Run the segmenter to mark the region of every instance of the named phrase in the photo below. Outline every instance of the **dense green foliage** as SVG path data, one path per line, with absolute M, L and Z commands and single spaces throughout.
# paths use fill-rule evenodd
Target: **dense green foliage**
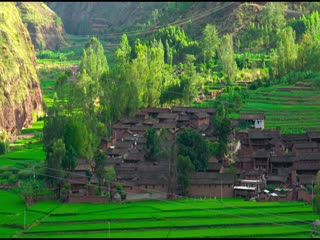
M 319 214 L 320 210 L 320 172 L 318 171 L 316 178 L 316 184 L 315 182 L 316 186 L 314 188 L 314 198 L 312 199 L 313 203 L 313 210 L 317 213 Z
M 187 189 L 191 182 L 189 176 L 189 174 L 193 172 L 195 170 L 194 167 L 194 166 L 189 157 L 189 156 L 180 155 L 178 156 L 177 165 L 177 182 L 180 189 L 180 194 L 184 196 L 185 195 L 187 194 Z
M 208 166 L 208 162 L 210 154 L 209 149 L 208 143 L 197 131 L 190 128 L 184 128 L 177 136 L 176 140 L 178 145 L 178 155 L 185 156 L 183 157 L 188 157 L 193 165 L 196 171 L 204 171 L 206 170 Z
M 144 136 L 146 139 L 146 143 L 145 156 L 146 160 L 153 161 L 157 160 L 160 150 L 160 138 L 158 134 L 157 133 L 155 128 L 150 128 L 145 132 Z
M 216 113 L 212 120 L 213 128 L 213 133 L 217 136 L 219 147 L 218 145 L 219 152 L 218 156 L 224 156 L 224 155 L 228 150 L 227 146 L 228 142 L 228 138 L 231 132 L 231 121 L 225 109 L 224 104 L 219 104 L 217 108 Z

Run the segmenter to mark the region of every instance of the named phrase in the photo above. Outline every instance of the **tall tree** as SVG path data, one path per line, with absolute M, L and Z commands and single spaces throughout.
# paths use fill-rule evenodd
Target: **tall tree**
M 108 63 L 106 57 L 104 53 L 104 49 L 101 43 L 96 37 L 92 37 L 88 43 L 86 43 L 85 48 L 84 48 L 79 67 L 79 74 L 83 74 L 85 70 L 86 72 L 93 81 L 98 81 L 103 72 L 109 72 L 109 68 Z
M 62 139 L 57 139 L 52 145 L 50 151 L 47 153 L 46 162 L 47 169 L 46 172 L 47 173 L 49 182 L 55 186 L 59 185 L 64 175 L 62 169 L 62 161 L 64 157 L 66 152 L 65 145 Z
M 223 156 L 227 151 L 228 138 L 231 132 L 231 121 L 223 104 L 218 104 L 217 110 L 215 115 L 212 120 L 213 126 L 213 132 L 216 137 L 217 135 L 219 145 L 220 155 L 221 156 Z
M 106 171 L 105 169 L 106 161 L 107 158 L 105 153 L 100 150 L 98 150 L 95 155 L 94 157 L 95 161 L 95 170 L 98 180 L 98 187 L 100 194 L 101 192 L 101 188 Z
M 221 42 L 219 48 L 219 57 L 223 66 L 223 70 L 226 76 L 229 83 L 233 82 L 237 72 L 237 65 L 235 59 L 233 47 L 233 42 L 231 34 L 227 34 L 222 37 Z
M 201 134 L 194 130 L 189 128 L 184 128 L 183 131 L 178 134 L 176 139 L 178 147 L 178 155 L 183 155 L 181 156 L 189 157 L 191 161 L 194 166 L 196 171 L 204 171 L 206 170 L 208 166 L 208 162 L 210 155 L 209 145 L 208 145 L 207 141 L 203 138 Z
M 295 70 L 296 66 L 297 56 L 298 50 L 297 46 L 295 42 L 295 33 L 291 27 L 287 27 L 282 30 L 280 35 L 281 37 L 276 51 L 276 55 L 272 58 L 271 57 L 272 65 L 272 66 L 277 69 L 273 70 L 278 73 L 278 77 L 281 77 L 287 74 L 291 71 Z
M 160 151 L 160 138 L 156 131 L 156 129 L 152 128 L 148 128 L 144 135 L 144 136 L 146 139 L 146 144 L 145 155 L 146 159 L 150 161 L 154 161 L 157 160 L 158 155 Z
M 107 168 L 106 171 L 105 177 L 105 181 L 108 187 L 108 191 L 111 197 L 111 186 L 112 182 L 116 179 L 116 174 L 115 170 L 113 166 L 111 166 Z
M 180 189 L 182 195 L 186 195 L 187 193 L 187 189 L 191 182 L 190 180 L 190 176 L 189 176 L 194 170 L 194 166 L 188 156 L 179 155 L 178 157 L 177 166 L 177 182 Z
M 284 3 L 280 2 L 269 2 L 262 8 L 261 13 L 261 19 L 262 25 L 263 25 L 268 28 L 273 30 L 278 31 L 285 26 L 286 22 L 286 20 L 284 14 L 284 10 L 286 9 L 286 5 Z
M 320 171 L 318 171 L 316 177 L 316 185 L 314 189 L 314 193 L 315 195 L 313 200 L 312 198 L 313 203 L 313 207 L 315 212 L 320 213 Z
M 205 28 L 204 27 L 203 35 L 201 41 L 201 46 L 203 53 L 204 63 L 207 61 L 211 60 L 215 57 L 217 49 L 218 48 L 220 39 L 219 40 L 218 32 L 215 26 L 216 25 L 207 24 Z

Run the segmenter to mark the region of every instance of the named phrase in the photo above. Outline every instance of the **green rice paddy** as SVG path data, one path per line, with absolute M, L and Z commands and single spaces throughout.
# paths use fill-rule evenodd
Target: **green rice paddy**
M 64 204 L 52 201 L 39 202 L 27 208 L 20 197 L 11 192 L 0 190 L 0 236 L 24 238 L 92 238 L 97 237 L 128 238 L 168 238 L 229 237 L 246 237 L 250 238 L 265 237 L 278 237 L 307 238 L 311 237 L 312 223 L 319 216 L 313 213 L 310 205 L 306 205 L 302 202 L 250 202 L 239 199 L 184 199 L 165 201 L 148 201 L 142 202 L 95 204 L 91 203 L 75 204 Z M 24 230 L 24 211 L 26 207 L 27 230 Z

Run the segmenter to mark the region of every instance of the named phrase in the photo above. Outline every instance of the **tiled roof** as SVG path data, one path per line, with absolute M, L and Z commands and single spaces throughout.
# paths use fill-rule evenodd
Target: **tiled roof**
M 303 152 L 303 154 L 302 152 L 298 158 L 300 160 L 318 160 L 320 163 L 320 152 Z
M 159 119 L 177 119 L 178 115 L 179 114 L 173 113 L 159 113 L 157 117 Z
M 234 184 L 235 180 L 235 174 L 224 173 L 206 172 L 196 172 L 190 175 L 191 184 Z
M 222 165 L 221 163 L 216 163 L 212 162 L 208 164 L 207 172 L 208 170 L 211 171 L 209 170 L 214 171 L 219 171 Z
M 301 134 L 281 134 L 281 139 L 284 141 L 298 141 L 296 140 L 303 141 L 308 141 L 308 135 L 305 133 Z
M 122 118 L 124 119 L 120 119 L 120 122 L 123 124 L 136 124 L 140 122 L 141 122 L 141 120 L 134 118 Z
M 171 111 L 174 112 L 184 112 L 188 113 L 205 112 L 211 114 L 215 113 L 216 110 L 213 108 L 201 108 L 185 107 L 179 107 L 176 106 L 172 107 Z
M 251 139 L 266 139 L 279 138 L 280 136 L 280 131 L 278 130 L 267 130 L 253 129 L 249 129 L 248 132 L 248 137 Z
M 287 180 L 287 176 L 273 175 L 268 175 L 267 180 L 267 182 L 280 182 L 285 183 Z
M 316 177 L 313 175 L 298 175 L 299 183 L 304 185 L 309 184 L 316 183 Z
M 307 134 L 310 139 L 313 138 L 320 138 L 320 132 L 308 132 Z
M 185 115 L 179 114 L 178 121 L 189 121 L 190 120 L 190 116 L 189 115 Z
M 149 107 L 151 108 L 145 108 L 142 110 L 143 112 L 152 113 L 167 113 L 165 112 L 169 113 L 170 111 L 170 109 L 168 108 L 155 108 Z
M 259 150 L 255 150 L 257 151 L 253 152 L 253 157 L 258 158 L 268 158 L 270 156 L 269 152 L 263 149 Z
M 84 170 L 91 169 L 91 168 L 90 164 L 78 164 L 75 168 L 76 171 L 83 171 Z
M 306 142 L 304 143 L 297 143 L 293 144 L 294 147 L 298 149 L 309 149 L 318 148 L 318 144 L 314 142 Z
M 208 113 L 204 112 L 196 112 L 196 114 L 195 112 L 193 116 L 199 119 L 208 118 L 210 118 L 210 115 Z
M 117 141 L 115 144 L 115 149 L 121 149 L 119 148 L 123 149 L 126 149 L 131 148 L 132 143 L 129 141 Z
M 296 159 L 296 157 L 294 156 L 271 156 L 271 157 L 270 161 L 273 162 L 290 162 L 288 163 L 292 162 L 293 163 Z
M 265 120 L 265 114 L 251 114 L 243 113 L 241 114 L 240 115 L 240 119 L 243 120 Z
M 128 155 L 123 159 L 127 160 L 138 161 L 143 161 L 144 159 L 144 154 L 139 152 L 137 153 L 128 153 Z
M 159 124 L 154 124 L 154 126 L 152 126 L 156 129 L 160 129 L 163 128 L 167 129 L 176 128 L 176 124 L 170 123 L 157 123 Z

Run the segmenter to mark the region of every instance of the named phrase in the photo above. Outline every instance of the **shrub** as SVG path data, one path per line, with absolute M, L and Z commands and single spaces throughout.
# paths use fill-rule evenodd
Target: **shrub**
M 120 195 L 122 200 L 124 200 L 126 196 L 126 193 L 123 187 L 120 183 L 116 183 L 116 187 L 117 191 Z
M 64 202 L 68 200 L 69 192 L 71 188 L 71 187 L 70 183 L 65 183 L 61 189 L 60 192 L 60 199 L 63 203 Z
M 0 154 L 4 154 L 8 153 L 9 150 L 9 146 L 10 144 L 8 140 L 3 140 L 5 141 L 0 140 Z
M 10 175 L 8 179 L 8 183 L 11 184 L 15 184 L 17 182 L 17 178 L 16 175 Z
M 30 178 L 33 174 L 31 170 L 20 170 L 18 174 L 18 179 L 25 179 Z
M 12 172 L 10 171 L 5 171 L 1 173 L 0 176 L 1 179 L 9 179 L 9 178 L 12 174 Z
M 0 166 L 0 173 L 4 172 L 5 171 L 9 171 L 15 174 L 18 173 L 19 169 L 18 170 L 15 166 L 7 165 L 2 165 L 4 166 Z

